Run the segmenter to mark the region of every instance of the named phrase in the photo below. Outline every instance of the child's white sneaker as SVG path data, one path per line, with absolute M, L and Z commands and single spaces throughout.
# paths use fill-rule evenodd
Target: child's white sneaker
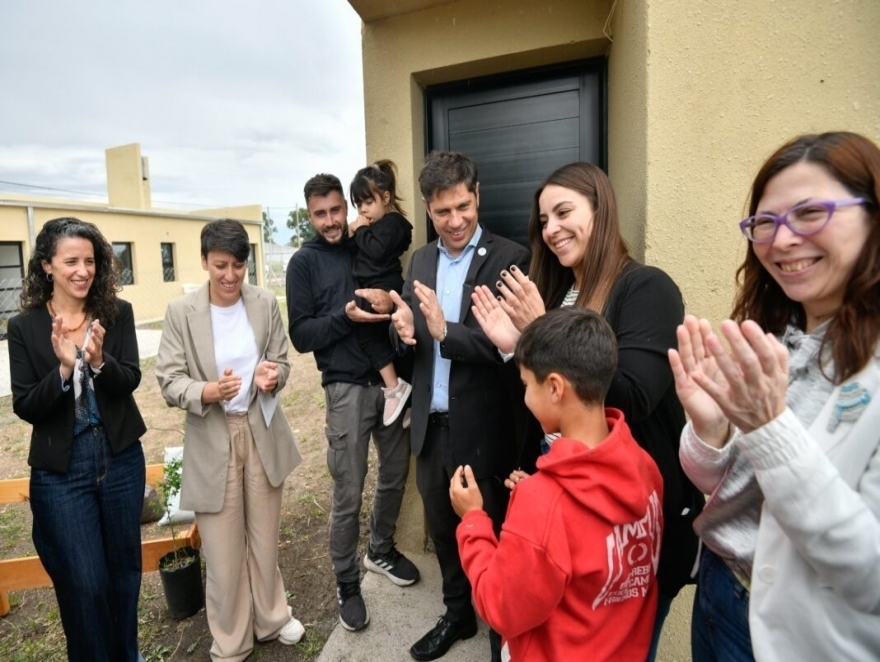
M 395 387 L 382 389 L 385 398 L 385 402 L 383 416 L 383 425 L 388 426 L 394 423 L 403 411 L 412 389 L 411 385 L 398 377 L 398 383 Z

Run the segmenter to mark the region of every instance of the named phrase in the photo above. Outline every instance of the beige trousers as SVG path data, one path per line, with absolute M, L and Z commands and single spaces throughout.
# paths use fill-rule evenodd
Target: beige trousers
M 280 519 L 283 485 L 274 489 L 268 481 L 245 414 L 227 416 L 231 444 L 223 508 L 219 513 L 197 513 L 196 517 L 207 567 L 206 611 L 213 642 L 210 652 L 212 660 L 242 661 L 252 652 L 255 637 L 260 641 L 275 639 L 289 618 L 283 582 L 277 561 Z

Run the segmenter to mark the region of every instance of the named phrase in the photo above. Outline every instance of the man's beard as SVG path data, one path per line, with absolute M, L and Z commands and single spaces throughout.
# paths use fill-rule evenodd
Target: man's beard
M 344 223 L 339 226 L 334 226 L 330 228 L 325 229 L 324 232 L 318 234 L 321 240 L 330 245 L 334 245 L 342 242 L 349 237 L 348 224 Z M 338 241 L 334 242 L 327 241 L 326 235 L 329 231 L 340 229 L 341 231 L 341 235 Z

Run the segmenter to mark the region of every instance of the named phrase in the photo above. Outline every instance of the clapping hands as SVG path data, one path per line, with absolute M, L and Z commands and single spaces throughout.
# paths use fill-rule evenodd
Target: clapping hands
M 739 324 L 728 319 L 721 324 L 721 330 L 731 349 L 726 349 L 707 320 L 687 316 L 677 330 L 678 350 L 669 349 L 669 358 L 679 399 L 690 417 L 696 434 L 707 443 L 717 447 L 722 447 L 729 437 L 731 423 L 746 434 L 778 417 L 785 410 L 788 381 L 788 355 L 784 347 L 770 334 L 765 334 L 755 322 L 747 321 Z

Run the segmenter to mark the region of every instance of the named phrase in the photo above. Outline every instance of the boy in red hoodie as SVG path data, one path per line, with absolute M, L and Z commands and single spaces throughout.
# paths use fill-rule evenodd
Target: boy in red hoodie
M 657 600 L 656 570 L 659 557 L 662 521 L 662 478 L 651 457 L 635 443 L 621 412 L 603 405 L 618 358 L 614 333 L 600 314 L 574 307 L 551 310 L 530 324 L 517 342 L 515 356 L 525 388 L 525 402 L 546 433 L 560 432 L 549 452 L 537 461 L 538 472 L 515 485 L 499 541 L 493 533 L 492 522 L 482 509 L 482 498 L 469 466 L 459 467 L 450 484 L 450 495 L 454 509 L 463 518 L 456 532 L 462 565 L 472 585 L 476 611 L 506 641 L 502 657 L 514 662 L 548 660 L 645 660 L 649 651 Z

